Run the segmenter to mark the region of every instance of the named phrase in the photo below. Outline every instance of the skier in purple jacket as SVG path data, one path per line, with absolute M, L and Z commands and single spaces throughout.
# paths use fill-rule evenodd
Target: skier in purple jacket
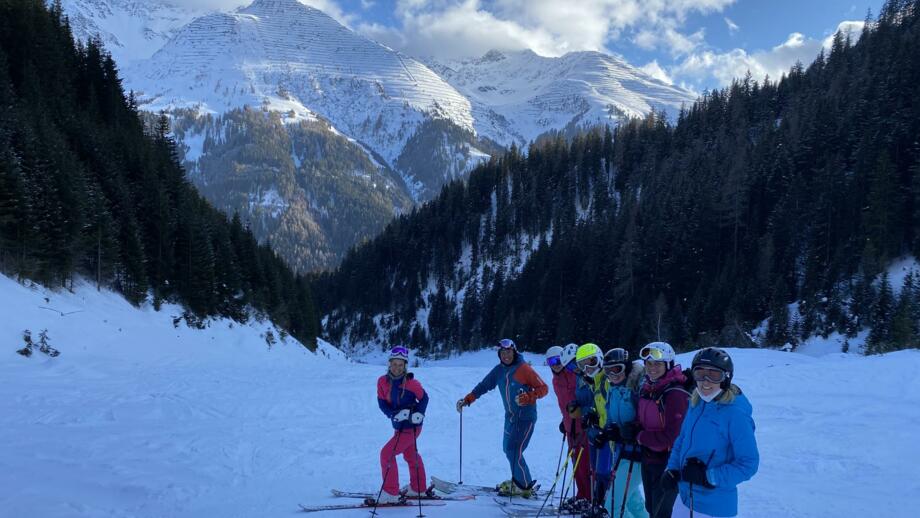
M 688 407 L 689 393 L 684 387 L 687 380 L 679 364 L 675 364 L 675 354 L 673 348 L 665 342 L 653 342 L 640 349 L 640 358 L 644 361 L 646 372 L 645 381 L 640 391 L 638 407 L 638 419 L 642 430 L 637 434 L 637 441 L 643 450 L 641 475 L 645 496 L 645 506 L 651 518 L 669 518 L 677 495 L 676 491 L 667 491 L 661 486 L 660 481 L 668 462 L 670 451 L 680 432 L 681 426 Z

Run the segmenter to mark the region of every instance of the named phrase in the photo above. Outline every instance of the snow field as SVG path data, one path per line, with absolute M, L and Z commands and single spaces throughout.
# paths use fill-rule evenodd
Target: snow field
M 380 484 L 378 453 L 393 431 L 375 402 L 375 385 L 385 359 L 377 355 L 373 364 L 351 363 L 326 344 L 314 355 L 289 339 L 269 350 L 263 337 L 267 324 L 228 327 L 226 322 L 215 322 L 205 331 L 172 326 L 173 306 L 159 312 L 133 308 L 116 295 L 83 286 L 74 294 L 31 290 L 0 276 L 0 411 L 0 517 L 262 517 L 295 515 L 298 504 L 349 503 L 329 496 L 330 489 L 377 490 Z M 920 404 L 920 351 L 905 351 L 877 357 L 837 354 L 818 357 L 764 350 L 731 350 L 737 366 L 737 381 L 753 403 L 762 465 L 754 479 L 740 486 L 742 515 L 749 518 L 866 516 L 913 517 L 910 504 L 920 498 L 920 449 L 915 438 Z M 429 474 L 456 481 L 459 470 L 459 417 L 453 406 L 496 364 L 495 351 L 483 351 L 412 368 L 432 398 L 419 446 Z M 510 476 L 502 450 L 502 410 L 498 395 L 492 391 L 464 411 L 463 482 L 491 485 Z M 526 457 L 535 477 L 548 486 L 553 480 L 562 439 L 557 430 L 560 415 L 552 393 L 539 402 L 539 419 Z M 490 498 L 424 509 L 429 517 L 504 516 Z M 23 328 L 49 329 L 51 344 L 62 351 L 55 360 L 36 352 L 29 360 L 16 354 Z M 548 384 L 552 377 L 538 355 L 525 354 Z M 386 509 L 381 516 L 415 516 L 418 509 Z M 327 516 L 367 517 L 367 510 L 327 512 Z M 400 481 L 408 483 L 407 465 L 399 460 Z

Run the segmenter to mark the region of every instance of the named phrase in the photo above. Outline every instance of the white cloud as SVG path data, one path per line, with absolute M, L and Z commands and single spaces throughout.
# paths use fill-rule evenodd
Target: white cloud
M 383 27 L 376 24 L 360 24 L 357 29 L 370 37 L 411 54 L 443 57 L 478 56 L 491 49 L 514 50 L 529 48 L 542 55 L 557 56 L 571 51 L 594 50 L 610 52 L 606 45 L 627 35 L 647 50 L 664 49 L 675 56 L 684 55 L 697 49 L 703 41 L 704 33 L 683 34 L 679 29 L 689 14 L 719 12 L 735 0 L 580 0 L 576 2 L 562 2 L 550 0 L 397 0 L 394 12 L 399 27 Z
M 673 85 L 673 80 L 662 67 L 658 63 L 656 59 L 638 68 L 650 76 L 663 82 L 669 85 Z
M 822 48 L 829 49 L 833 40 L 833 34 L 823 39 L 810 38 L 795 31 L 787 37 L 786 41 L 770 49 L 750 53 L 737 48 L 725 53 L 706 51 L 694 53 L 668 71 L 669 75 L 677 80 L 699 85 L 714 79 L 720 87 L 730 84 L 732 79 L 744 77 L 749 70 L 755 80 L 762 80 L 766 75 L 775 80 L 785 73 L 798 61 L 807 66 L 815 59 Z M 836 31 L 850 32 L 852 41 L 858 40 L 864 21 L 844 21 L 839 24 Z
M 724 17 L 724 20 L 728 28 L 730 33 L 734 33 L 738 31 L 740 27 L 728 17 Z

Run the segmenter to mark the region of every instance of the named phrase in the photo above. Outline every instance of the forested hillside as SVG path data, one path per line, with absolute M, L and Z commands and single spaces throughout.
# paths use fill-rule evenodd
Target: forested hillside
M 41 0 L 0 0 L 0 266 L 5 272 L 52 286 L 70 287 L 78 275 L 115 288 L 133 303 L 176 301 L 188 308 L 186 319 L 196 325 L 214 314 L 243 321 L 252 316 L 267 316 L 305 344 L 315 344 L 317 325 L 309 284 L 290 270 L 267 245 L 260 245 L 237 217 L 230 219 L 209 205 L 186 180 L 165 117 L 145 126 L 132 99 L 125 95 L 113 60 L 95 42 L 76 47 L 58 1 L 48 10 Z
M 351 252 L 338 270 L 315 281 L 329 339 L 351 345 L 402 342 L 430 351 L 456 350 L 494 342 L 497 337 L 510 336 L 526 347 L 590 340 L 606 345 L 631 347 L 659 337 L 682 347 L 718 343 L 754 345 L 749 332 L 770 317 L 762 345 L 795 344 L 805 337 L 839 331 L 851 336 L 871 327 L 870 352 L 916 343 L 920 314 L 914 277 L 908 276 L 898 298 L 881 273 L 892 260 L 908 254 L 920 255 L 920 60 L 920 1 L 891 0 L 861 34 L 836 34 L 832 47 L 807 66 L 797 65 L 779 80 L 738 79 L 729 87 L 706 94 L 672 123 L 657 114 L 610 129 L 534 144 L 525 155 L 515 149 L 477 169 L 466 183 L 453 182 L 432 202 L 392 223 L 378 239 Z

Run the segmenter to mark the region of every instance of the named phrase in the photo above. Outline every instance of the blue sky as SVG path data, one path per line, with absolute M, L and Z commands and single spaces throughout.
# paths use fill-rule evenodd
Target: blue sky
M 566 2 L 559 0 L 300 0 L 326 11 L 354 30 L 411 55 L 449 59 L 478 56 L 493 47 L 502 50 L 531 49 L 542 55 L 557 56 L 569 51 L 594 50 L 621 54 L 631 63 L 668 82 L 676 83 L 698 92 L 723 85 L 750 69 L 754 75 L 776 77 L 798 60 L 809 63 L 840 26 L 858 35 L 868 8 L 876 15 L 881 7 L 882 0 L 571 0 Z

